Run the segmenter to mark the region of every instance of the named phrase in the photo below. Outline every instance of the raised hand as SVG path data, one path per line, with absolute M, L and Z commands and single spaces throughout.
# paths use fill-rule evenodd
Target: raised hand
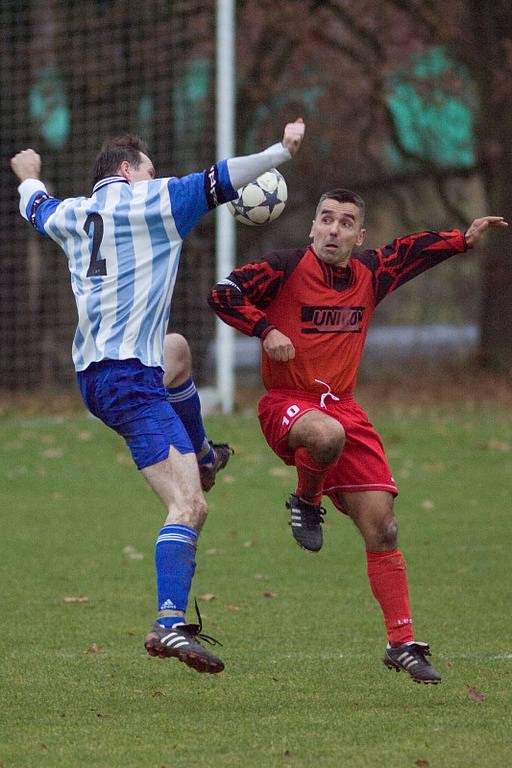
M 490 228 L 504 229 L 508 227 L 508 223 L 500 216 L 486 216 L 475 219 L 471 224 L 465 234 L 466 244 L 471 248 L 478 244 L 486 231 Z
M 288 123 L 285 127 L 282 142 L 283 146 L 287 148 L 292 156 L 296 154 L 302 143 L 305 131 L 305 125 L 303 120 L 300 116 L 294 123 Z
M 41 158 L 33 149 L 26 149 L 19 152 L 13 157 L 11 159 L 11 168 L 21 182 L 28 178 L 33 178 L 38 179 L 41 169 Z

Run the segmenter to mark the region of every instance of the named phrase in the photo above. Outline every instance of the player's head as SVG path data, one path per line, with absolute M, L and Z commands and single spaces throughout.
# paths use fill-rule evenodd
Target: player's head
M 147 180 L 155 177 L 154 167 L 148 155 L 148 148 L 144 141 L 135 135 L 127 134 L 106 140 L 96 158 L 93 171 L 93 186 L 100 180 L 107 177 L 119 175 L 132 182 Z
M 365 206 L 363 199 L 353 191 L 342 189 L 335 189 L 325 193 L 320 197 L 316 210 L 310 234 L 315 252 L 320 259 L 331 264 L 346 265 L 354 249 L 363 244 L 366 232 L 363 226 L 364 222 Z

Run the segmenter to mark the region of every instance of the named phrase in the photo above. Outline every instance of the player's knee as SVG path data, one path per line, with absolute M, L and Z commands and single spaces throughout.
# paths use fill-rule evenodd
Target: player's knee
M 387 549 L 395 549 L 398 541 L 398 523 L 395 517 L 393 516 L 383 520 L 378 532 L 381 545 Z
M 321 464 L 327 465 L 333 463 L 340 455 L 343 449 L 345 440 L 345 433 L 343 427 L 338 423 L 333 420 L 326 421 L 320 424 L 316 433 L 314 443 L 314 449 L 315 459 Z
M 174 333 L 170 333 L 165 336 L 164 343 L 164 385 L 167 387 L 178 386 L 191 376 L 191 355 L 190 348 L 187 341 L 181 334 Z

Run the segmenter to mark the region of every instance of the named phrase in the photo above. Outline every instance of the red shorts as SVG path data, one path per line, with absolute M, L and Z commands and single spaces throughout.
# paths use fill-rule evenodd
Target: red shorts
M 263 433 L 271 449 L 288 465 L 294 465 L 294 452 L 288 447 L 287 434 L 296 420 L 310 410 L 318 410 L 337 420 L 342 426 L 345 432 L 345 443 L 343 451 L 336 464 L 332 466 L 326 478 L 324 492 L 339 509 L 343 508 L 336 496 L 340 492 L 353 492 L 379 490 L 387 491 L 396 496 L 398 491 L 385 455 L 382 441 L 363 410 L 353 399 L 351 395 L 342 395 L 338 402 L 330 397 L 325 397 L 325 407 L 321 408 L 319 396 L 288 390 L 273 390 L 266 393 L 259 402 L 258 415 Z

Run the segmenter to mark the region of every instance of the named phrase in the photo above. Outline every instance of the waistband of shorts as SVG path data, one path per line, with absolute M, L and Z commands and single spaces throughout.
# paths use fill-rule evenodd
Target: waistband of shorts
M 331 402 L 337 402 L 344 403 L 354 401 L 354 397 L 353 392 L 346 392 L 339 394 L 335 392 L 310 392 L 302 390 L 274 388 L 267 391 L 267 394 L 275 394 L 287 397 L 295 397 L 299 399 L 309 401 L 314 403 L 318 403 L 323 395 L 326 394 L 330 395 Z
M 88 371 L 100 371 L 106 368 L 110 368 L 113 366 L 119 369 L 133 369 L 143 369 L 151 371 L 162 371 L 161 366 L 148 366 L 141 362 L 140 358 L 132 358 L 117 359 L 111 358 L 104 358 L 98 361 L 91 362 L 84 370 L 76 372 L 79 373 L 84 373 Z

